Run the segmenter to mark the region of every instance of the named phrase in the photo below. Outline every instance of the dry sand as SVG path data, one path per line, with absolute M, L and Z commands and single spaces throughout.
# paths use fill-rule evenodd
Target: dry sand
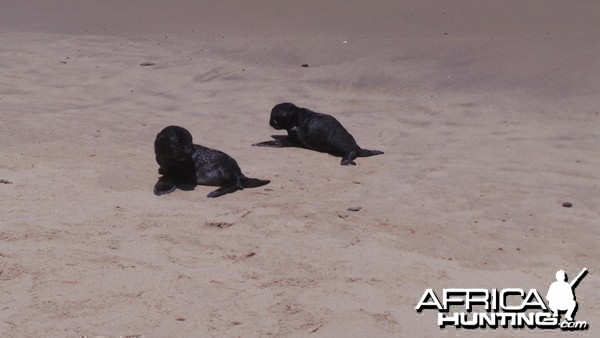
M 3 0 L 0 4 L 0 178 L 13 184 L 0 184 L 0 337 L 89 335 L 166 337 L 201 336 L 345 336 L 350 337 L 468 335 L 516 336 L 561 334 L 556 331 L 502 329 L 497 331 L 438 329 L 434 310 L 418 314 L 414 308 L 425 288 L 536 288 L 544 295 L 559 267 L 572 277 L 585 266 L 592 272 L 575 289 L 579 306 L 576 318 L 590 322 L 590 337 L 600 324 L 599 240 L 600 236 L 600 3 L 596 1 L 394 1 L 254 1 L 230 0 L 200 4 L 196 1 L 149 1 Z M 156 133 L 171 123 L 189 128 L 197 143 L 222 150 L 234 157 L 248 176 L 272 179 L 272 184 L 210 200 L 204 196 L 215 188 L 198 186 L 194 191 L 180 191 L 158 198 L 151 193 L 158 175 L 152 145 Z M 384 150 L 386 155 L 358 159 L 356 167 L 340 167 L 338 158 L 306 150 L 249 147 L 279 132 L 267 127 L 271 106 L 284 100 L 336 116 L 365 148 Z M 360 205 L 358 213 L 346 210 Z

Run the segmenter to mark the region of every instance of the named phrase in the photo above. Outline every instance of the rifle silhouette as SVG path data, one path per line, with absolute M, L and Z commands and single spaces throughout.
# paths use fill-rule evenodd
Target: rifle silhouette
M 583 277 L 588 273 L 588 269 L 587 268 L 583 268 L 583 270 L 571 281 L 570 286 L 572 289 L 576 287 L 576 286 Z

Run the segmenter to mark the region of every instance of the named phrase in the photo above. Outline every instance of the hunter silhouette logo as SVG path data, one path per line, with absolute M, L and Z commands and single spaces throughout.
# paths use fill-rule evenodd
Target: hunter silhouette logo
M 477 288 L 465 289 L 461 288 L 443 289 L 440 299 L 432 289 L 426 289 L 415 308 L 419 313 L 425 309 L 438 309 L 437 323 L 440 328 L 451 326 L 468 329 L 508 327 L 519 328 L 537 328 L 571 330 L 584 330 L 589 328 L 587 321 L 574 321 L 574 315 L 577 310 L 577 305 L 574 290 L 589 271 L 585 268 L 568 284 L 566 274 L 562 269 L 556 272 L 556 281 L 551 284 L 546 295 L 547 305 L 536 289 L 525 290 L 518 288 L 490 289 Z M 560 315 L 564 311 L 566 320 L 560 322 Z
M 584 268 L 579 274 L 571 283 L 567 283 L 567 276 L 563 270 L 559 270 L 556 274 L 556 281 L 552 283 L 548 291 L 546 298 L 548 301 L 548 306 L 553 313 L 553 317 L 559 317 L 559 311 L 566 311 L 565 318 L 569 321 L 573 321 L 573 315 L 577 306 L 574 293 L 574 289 L 582 278 L 587 274 L 587 268 Z

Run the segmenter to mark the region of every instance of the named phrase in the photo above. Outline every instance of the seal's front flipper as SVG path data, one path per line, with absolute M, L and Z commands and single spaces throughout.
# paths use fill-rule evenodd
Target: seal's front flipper
M 159 196 L 173 192 L 176 188 L 176 185 L 168 179 L 164 177 L 161 177 L 157 182 L 154 187 L 154 195 Z
M 211 192 L 206 196 L 210 198 L 214 198 L 230 193 L 232 193 L 241 188 L 239 188 L 235 185 L 230 185 L 232 186 L 228 186 L 222 187 L 214 191 Z
M 271 137 L 275 140 L 266 141 L 253 144 L 251 145 L 253 146 L 266 147 L 298 147 L 298 144 L 290 140 L 288 136 L 280 135 L 272 135 Z
M 270 140 L 272 141 L 266 141 L 252 144 L 252 146 L 263 147 L 282 147 L 284 146 L 274 140 Z

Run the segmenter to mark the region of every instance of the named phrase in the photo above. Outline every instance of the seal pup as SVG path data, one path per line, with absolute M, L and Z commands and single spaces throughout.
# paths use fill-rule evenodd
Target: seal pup
M 163 129 L 157 136 L 154 145 L 156 160 L 159 165 L 158 173 L 162 175 L 154 186 L 154 194 L 158 196 L 170 193 L 177 188 L 184 190 L 191 190 L 197 185 L 220 186 L 217 190 L 211 192 L 206 196 L 213 198 L 245 188 L 258 187 L 270 183 L 270 181 L 247 177 L 243 175 L 240 168 L 235 160 L 225 153 L 199 145 L 193 144 L 190 132 L 183 127 L 175 126 L 170 126 Z
M 288 136 L 273 135 L 274 140 L 267 141 L 253 144 L 253 146 L 274 147 L 298 147 L 310 149 L 342 157 L 341 165 L 357 165 L 354 161 L 357 157 L 365 157 L 383 154 L 383 151 L 363 149 L 359 147 L 351 134 L 343 127 L 339 121 L 332 116 L 325 114 L 314 112 L 308 109 L 298 107 L 291 103 L 281 103 L 274 106 L 271 112 L 269 125 L 278 130 L 284 129 L 288 131 Z

